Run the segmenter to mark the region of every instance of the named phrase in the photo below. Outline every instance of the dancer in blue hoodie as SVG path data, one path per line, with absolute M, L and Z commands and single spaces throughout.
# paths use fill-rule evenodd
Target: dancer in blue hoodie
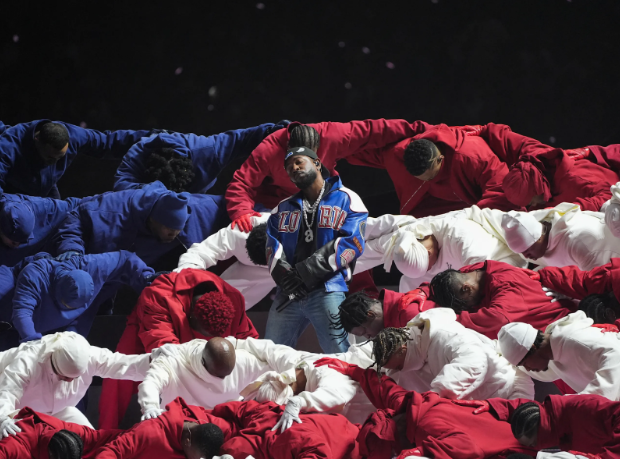
M 147 264 L 152 265 L 165 254 L 182 245 L 186 249 L 194 243 L 201 242 L 213 233 L 226 226 L 230 223 L 226 210 L 223 196 L 182 193 L 176 193 L 168 190 L 161 182 L 157 181 L 140 189 L 105 193 L 91 198 L 69 213 L 64 223 L 60 227 L 55 238 L 59 259 L 63 260 L 78 254 L 102 253 L 120 250 L 128 250 L 134 252 Z
M 108 131 L 101 132 L 96 130 L 82 128 L 65 122 L 45 120 L 38 120 L 30 122 L 18 124 L 5 130 L 0 138 L 0 192 L 21 193 L 33 196 L 61 198 L 56 184 L 79 153 L 98 158 L 102 158 L 107 155 L 116 158 L 122 157 L 130 147 L 144 137 L 150 135 L 150 131 L 145 130 L 135 131 L 130 130 Z
M 232 130 L 209 136 L 175 133 L 163 133 L 143 139 L 129 149 L 117 171 L 114 187 L 114 191 L 140 188 L 146 184 L 159 180 L 170 190 L 177 192 L 204 193 L 214 185 L 220 172 L 235 159 L 246 159 L 249 155 L 267 136 L 286 125 L 288 121 L 281 121 L 277 124 L 268 123 L 246 129 Z
M 19 333 L 21 342 L 39 339 L 45 334 L 54 331 L 72 331 L 86 337 L 101 303 L 107 299 L 122 285 L 128 285 L 139 294 L 158 275 L 139 258 L 135 254 L 125 251 L 118 251 L 109 253 L 77 256 L 63 262 L 52 259 L 42 259 L 29 263 L 18 276 L 13 297 L 12 324 Z
M 55 248 L 52 242 L 52 237 L 57 228 L 65 219 L 68 213 L 90 197 L 83 200 L 76 198 L 70 198 L 63 200 L 35 197 L 24 195 L 15 195 L 5 194 L 0 197 L 0 265 L 11 266 L 18 264 L 26 257 L 32 256 L 40 252 L 49 252 L 55 255 Z

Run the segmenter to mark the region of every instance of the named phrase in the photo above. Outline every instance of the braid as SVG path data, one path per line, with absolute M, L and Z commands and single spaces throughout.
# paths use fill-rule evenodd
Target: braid
M 389 327 L 382 330 L 374 339 L 370 340 L 373 344 L 373 355 L 375 360 L 372 366 L 376 365 L 377 369 L 376 370 L 379 375 L 382 367 L 386 364 L 395 352 L 404 344 L 412 340 L 410 337 L 408 328 L 399 328 Z
M 607 309 L 620 309 L 620 308 L 613 292 L 611 292 L 604 294 L 591 294 L 582 299 L 579 304 L 579 310 L 584 311 L 587 316 L 593 320 L 595 324 L 609 323 L 610 321 L 606 314 Z
M 510 419 L 511 428 L 514 436 L 517 439 L 525 437 L 530 438 L 533 434 L 537 432 L 540 424 L 540 406 L 535 402 L 528 402 L 521 405 L 515 410 Z
M 452 309 L 458 313 L 467 309 L 467 305 L 461 300 L 456 297 L 454 293 L 457 289 L 458 277 L 460 272 L 450 268 L 442 272 L 441 272 L 434 276 L 430 283 L 430 299 L 442 307 L 447 307 Z
M 413 176 L 420 176 L 430 168 L 433 161 L 437 155 L 435 144 L 426 139 L 418 139 L 410 142 L 406 148 L 404 154 L 403 159 L 406 170 Z
M 66 459 L 78 459 L 82 458 L 83 450 L 83 442 L 81 438 L 78 434 L 68 430 L 63 429 L 53 435 L 49 443 L 48 448 L 50 456 Z
M 162 182 L 170 191 L 181 192 L 185 191 L 195 177 L 192 160 L 175 152 L 173 148 L 166 147 L 151 153 L 148 157 L 146 164 L 145 175 L 146 179 L 149 183 L 158 180 Z
M 343 329 L 343 332 L 335 336 L 341 337 L 347 333 L 350 333 L 353 328 L 360 326 L 368 320 L 367 312 L 376 300 L 370 297 L 363 291 L 359 291 L 348 296 L 340 305 L 338 314 L 331 314 L 331 324 L 330 328 L 336 330 Z
M 290 135 L 288 143 L 288 148 L 301 147 L 305 147 L 317 152 L 320 145 L 320 137 L 318 132 L 313 127 L 306 125 L 295 125 L 289 132 Z

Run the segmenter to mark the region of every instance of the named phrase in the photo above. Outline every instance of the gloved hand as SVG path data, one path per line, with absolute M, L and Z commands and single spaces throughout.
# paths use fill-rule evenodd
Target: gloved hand
M 169 274 L 172 271 L 161 271 L 151 274 L 147 274 L 149 275 L 144 276 L 145 282 L 146 280 L 147 285 L 151 285 L 154 280 L 161 275 Z
M 457 405 L 475 408 L 472 414 L 478 414 L 485 413 L 490 411 L 490 404 L 485 400 L 451 400 L 451 402 Z
M 535 281 L 540 281 L 540 275 L 537 271 L 529 270 L 531 269 L 526 269 L 524 268 L 523 270 L 530 278 L 531 279 Z
M 286 262 L 282 261 L 277 263 L 272 272 L 272 276 L 276 284 L 288 295 L 290 300 L 297 300 L 305 297 L 308 293 L 303 280 L 296 269 Z
M 243 215 L 237 219 L 232 222 L 231 227 L 233 230 L 237 226 L 239 230 L 247 233 L 251 232 L 253 225 L 251 217 L 261 217 L 260 213 L 253 211 Z
M 149 419 L 154 419 L 158 417 L 163 414 L 166 410 L 158 408 L 148 408 L 141 418 L 141 422 Z
M 5 417 L 0 424 L 0 431 L 5 439 L 10 435 L 15 435 L 23 430 L 17 426 L 15 420 L 9 417 Z
M 58 255 L 55 259 L 58 261 L 65 261 L 75 256 L 77 256 L 81 255 L 79 252 L 75 251 L 68 251 Z
M 616 237 L 620 237 L 620 205 L 616 202 L 610 202 L 605 211 L 605 222 L 607 226 L 612 233 Z
M 152 361 L 163 355 L 167 357 L 175 357 L 179 355 L 179 351 L 177 345 L 172 343 L 166 343 L 160 347 L 156 348 L 151 351 L 151 361 Z
M 292 426 L 293 422 L 302 423 L 301 419 L 299 417 L 303 402 L 301 398 L 297 396 L 294 396 L 289 399 L 285 407 L 284 412 L 278 422 L 271 430 L 274 431 L 281 427 L 280 433 L 282 433 L 286 430 Z
M 292 122 L 289 120 L 284 119 L 279 121 L 266 131 L 265 137 L 266 137 L 281 129 L 285 128 Z
M 582 147 L 580 148 L 570 149 L 564 150 L 565 154 L 569 157 L 574 159 L 576 161 L 580 159 L 584 159 L 589 157 L 590 153 L 590 149 L 586 147 Z
M 567 296 L 550 289 L 546 287 L 542 287 L 542 289 L 545 293 L 547 297 L 551 297 L 551 303 L 555 302 L 559 300 L 567 299 L 571 299 L 571 298 Z
M 426 294 L 423 290 L 419 289 L 415 289 L 411 291 L 404 294 L 399 301 L 398 306 L 398 310 L 403 310 L 407 308 L 410 304 L 414 303 L 418 304 L 418 310 L 421 312 L 425 311 L 424 304 L 427 298 Z
M 332 369 L 342 374 L 347 376 L 351 376 L 353 372 L 359 367 L 354 364 L 350 364 L 341 360 L 329 357 L 324 357 L 314 362 L 315 367 L 327 366 Z
M 617 328 L 619 327 L 614 324 L 593 324 L 592 327 L 600 328 L 604 332 L 620 333 L 619 332 L 620 330 Z

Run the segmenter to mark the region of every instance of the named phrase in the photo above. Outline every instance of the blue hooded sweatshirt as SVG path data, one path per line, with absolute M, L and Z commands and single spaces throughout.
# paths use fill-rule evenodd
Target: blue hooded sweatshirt
M 38 126 L 51 120 L 38 120 L 27 123 L 18 124 L 7 129 L 0 137 L 0 190 L 9 193 L 21 193 L 32 196 L 61 198 L 56 185 L 78 153 L 99 158 L 109 155 L 115 158 L 121 158 L 129 148 L 143 137 L 148 136 L 150 132 L 145 130 L 137 131 L 123 130 L 102 132 L 90 129 L 85 129 L 71 124 L 58 121 L 53 122 L 66 126 L 69 134 L 69 143 L 66 155 L 55 163 L 50 165 L 45 164 L 35 148 L 34 136 Z
M 0 122 L 0 134 L 1 134 L 9 128 L 12 127 L 9 125 L 5 125 L 1 120 Z
M 106 193 L 95 196 L 69 213 L 65 221 L 60 227 L 55 237 L 58 254 L 74 250 L 80 254 L 99 253 L 121 250 L 127 250 L 135 253 L 149 265 L 153 265 L 159 258 L 180 245 L 187 249 L 194 243 L 201 242 L 212 234 L 230 223 L 223 196 L 192 194 L 188 197 L 189 216 L 180 234 L 173 242 L 167 243 L 160 242 L 148 229 L 148 220 L 156 203 L 162 196 L 172 194 L 161 182 L 157 181 L 140 189 Z
M 173 148 L 178 155 L 191 159 L 195 176 L 191 184 L 184 190 L 193 193 L 204 193 L 214 185 L 219 174 L 231 161 L 240 158 L 245 159 L 262 141 L 271 131 L 275 124 L 267 123 L 253 128 L 233 130 L 207 137 L 193 134 L 169 133 L 163 133 L 144 139 L 132 146 L 124 157 L 115 177 L 114 191 L 140 188 L 150 181 L 144 176 L 150 154 L 163 148 Z
M 32 256 L 40 252 L 49 252 L 55 256 L 55 246 L 52 241 L 52 237 L 56 229 L 65 219 L 70 211 L 76 208 L 80 202 L 90 199 L 69 198 L 65 200 L 60 200 L 22 195 L 15 195 L 5 194 L 0 197 L 0 220 L 6 219 L 10 221 L 0 221 L 0 231 L 5 232 L 1 229 L 7 225 L 17 228 L 25 226 L 19 222 L 10 220 L 15 217 L 19 219 L 30 210 L 32 214 L 24 219 L 34 221 L 34 227 L 26 242 L 15 248 L 9 248 L 0 242 L 0 265 L 14 266 L 22 261 L 25 257 Z M 16 214 L 12 212 L 2 212 L 7 204 L 14 208 L 21 208 L 22 212 Z
M 53 258 L 49 253 L 40 253 L 39 254 L 25 258 L 19 263 L 12 267 L 0 266 L 0 321 L 7 322 L 11 322 L 12 314 L 12 301 L 15 288 L 15 284 L 20 273 L 30 262 L 46 258 Z
M 87 337 L 102 300 L 100 294 L 105 284 L 129 285 L 139 294 L 147 284 L 146 277 L 155 272 L 134 254 L 126 251 L 118 251 L 107 253 L 73 257 L 63 262 L 52 259 L 43 259 L 31 262 L 21 272 L 18 277 L 13 298 L 12 323 L 19 333 L 22 342 L 39 339 L 46 333 L 53 331 L 72 331 Z

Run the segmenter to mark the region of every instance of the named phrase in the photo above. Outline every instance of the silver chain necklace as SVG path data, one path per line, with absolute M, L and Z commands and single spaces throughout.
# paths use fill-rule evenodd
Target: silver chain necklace
M 326 182 L 324 181 L 322 188 L 318 197 L 312 206 L 311 206 L 305 197 L 303 201 L 302 209 L 304 221 L 308 229 L 304 233 L 306 243 L 313 241 L 313 237 L 312 226 L 314 222 L 317 213 L 317 209 L 325 190 L 325 186 Z M 308 222 L 307 212 L 311 213 L 312 219 Z

